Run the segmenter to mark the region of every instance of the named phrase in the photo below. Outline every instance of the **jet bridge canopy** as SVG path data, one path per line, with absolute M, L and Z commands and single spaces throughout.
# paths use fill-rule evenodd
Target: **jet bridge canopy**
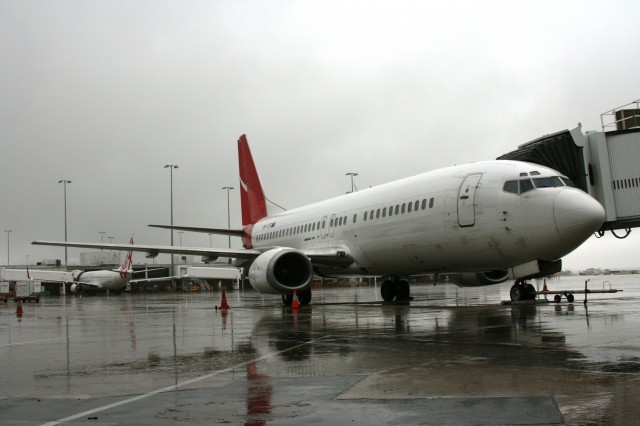
M 577 186 L 597 199 L 605 207 L 606 219 L 598 234 L 602 234 L 607 230 L 626 229 L 628 234 L 631 228 L 640 227 L 640 139 L 640 99 L 627 105 L 613 109 L 601 114 L 602 132 L 594 131 L 583 133 L 580 124 L 576 129 L 562 131 L 541 137 L 533 141 L 520 145 L 518 149 L 498 157 L 498 160 L 516 160 L 530 162 L 553 168 L 570 178 Z
M 499 160 L 513 160 L 524 161 L 542 165 L 549 167 L 560 172 L 573 181 L 583 191 L 588 192 L 583 147 L 577 145 L 568 129 L 554 134 L 544 136 L 535 140 L 519 146 L 517 150 L 505 154 L 497 158 Z

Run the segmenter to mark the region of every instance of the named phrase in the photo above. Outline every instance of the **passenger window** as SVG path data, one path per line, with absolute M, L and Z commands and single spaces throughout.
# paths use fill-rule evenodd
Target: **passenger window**
M 353 222 L 355 225 L 357 218 L 357 214 L 354 214 L 353 217 Z
M 430 198 L 429 204 L 429 208 L 433 208 L 434 204 L 434 198 Z
M 369 213 L 365 211 L 364 216 L 364 221 L 367 221 L 368 214 Z M 355 220 L 355 215 L 354 218 Z
M 376 215 L 377 220 L 380 216 L 380 209 L 377 209 L 376 214 Z
M 523 179 L 525 180 L 520 180 L 519 183 L 520 194 L 530 191 L 534 189 L 533 185 L 530 179 Z
M 426 199 L 424 199 L 422 200 L 421 209 L 424 210 L 426 209 Z
M 408 203 L 407 208 L 408 206 L 408 213 L 411 213 L 412 211 L 413 203 Z
M 399 211 L 399 205 L 396 205 L 395 208 L 395 214 L 398 215 Z
M 382 209 L 382 217 L 384 218 L 386 215 L 386 207 Z
M 405 212 L 406 203 L 403 203 L 401 207 L 401 214 L 404 214 Z
M 514 180 L 509 180 L 511 181 L 506 181 L 503 187 L 503 191 L 510 193 L 517 194 L 518 194 L 518 181 Z
M 418 211 L 419 207 L 419 200 L 416 200 L 414 206 L 414 211 Z
M 393 206 L 389 207 L 389 216 L 392 216 L 393 214 Z

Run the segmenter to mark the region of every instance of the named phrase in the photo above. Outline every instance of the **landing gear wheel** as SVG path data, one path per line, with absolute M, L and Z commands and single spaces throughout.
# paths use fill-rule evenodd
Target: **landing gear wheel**
M 566 296 L 568 303 L 573 303 L 574 299 L 574 295 L 569 293 L 567 294 L 566 295 Z
M 515 302 L 519 301 L 530 300 L 535 300 L 537 293 L 534 287 L 530 284 L 523 281 L 517 281 L 511 288 L 510 292 L 510 296 L 511 300 Z
M 561 294 L 560 296 L 559 294 L 554 296 L 554 302 L 556 303 L 560 303 L 561 301 Z
M 521 285 L 517 284 L 514 284 L 511 288 L 510 293 L 510 297 L 513 302 L 515 302 L 523 300 L 524 290 Z
M 400 280 L 397 284 L 397 289 L 396 300 L 399 301 L 405 301 L 410 300 L 410 289 L 409 284 L 407 280 Z
M 384 301 L 387 302 L 393 301 L 396 296 L 398 292 L 398 284 L 393 281 L 389 280 L 385 280 L 381 286 L 381 296 Z
M 298 293 L 298 297 L 300 305 L 305 306 L 309 305 L 311 301 L 312 295 L 311 287 Z
M 281 296 L 283 304 L 283 305 L 287 306 L 291 306 L 292 304 L 293 298 L 293 294 L 282 294 Z
M 526 283 L 528 284 L 524 284 L 525 298 L 524 300 L 535 300 L 537 293 L 534 286 L 530 284 Z

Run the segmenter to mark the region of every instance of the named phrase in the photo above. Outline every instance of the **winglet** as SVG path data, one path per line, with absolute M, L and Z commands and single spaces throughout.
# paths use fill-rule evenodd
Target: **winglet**
M 242 222 L 243 226 L 252 225 L 267 215 L 266 200 L 258 174 L 251 153 L 247 140 L 246 135 L 242 135 L 238 141 L 238 151 L 240 178 L 240 185 L 242 216 Z

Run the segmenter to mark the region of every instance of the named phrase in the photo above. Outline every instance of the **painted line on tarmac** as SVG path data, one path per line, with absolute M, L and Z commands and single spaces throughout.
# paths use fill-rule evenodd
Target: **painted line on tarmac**
M 294 350 L 304 346 L 309 345 L 332 336 L 324 336 L 307 341 L 287 349 L 239 363 L 233 366 L 223 369 L 179 383 L 127 399 L 83 412 L 48 423 L 44 423 L 40 426 L 52 426 L 71 421 L 103 411 L 124 405 L 144 399 L 163 393 L 173 391 L 185 386 L 231 371 L 257 361 L 268 359 L 286 352 Z
M 43 339 L 31 341 L 21 342 L 11 343 L 5 344 L 1 344 L 0 347 L 4 347 L 13 346 L 23 345 L 34 344 L 42 342 L 56 340 L 63 339 L 67 338 L 64 335 L 60 337 L 45 339 Z

